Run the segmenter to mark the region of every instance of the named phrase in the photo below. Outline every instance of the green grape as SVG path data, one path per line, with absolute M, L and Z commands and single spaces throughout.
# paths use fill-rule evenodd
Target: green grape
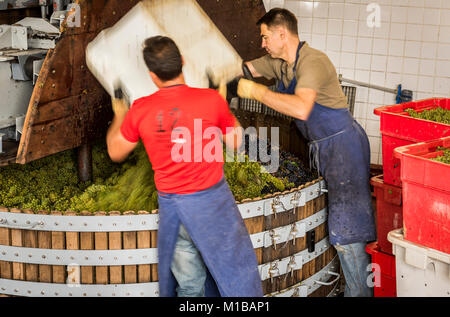
M 79 182 L 77 174 L 76 154 L 73 149 L 23 165 L 13 165 L 0 168 L 0 205 L 12 208 L 39 210 L 80 211 L 87 210 L 92 212 L 101 211 L 153 210 L 158 208 L 158 200 L 153 171 L 143 144 L 141 142 L 127 160 L 122 164 L 113 163 L 108 156 L 105 142 L 100 142 L 92 147 L 93 182 Z M 242 162 L 225 160 L 224 169 L 225 177 L 236 200 L 260 197 L 264 189 L 271 188 L 272 192 L 285 190 L 293 188 L 294 184 L 265 172 L 258 162 L 253 162 L 246 156 Z
M 431 160 L 447 164 L 450 164 L 450 148 L 439 147 L 437 150 L 439 151 L 443 151 L 443 155 L 441 155 L 435 158 L 431 158 Z
M 450 124 L 450 110 L 444 109 L 440 107 L 436 107 L 438 108 L 428 110 L 424 110 L 421 112 L 417 112 L 413 109 L 406 109 L 405 112 L 407 112 L 411 117 L 421 119 L 447 124 Z

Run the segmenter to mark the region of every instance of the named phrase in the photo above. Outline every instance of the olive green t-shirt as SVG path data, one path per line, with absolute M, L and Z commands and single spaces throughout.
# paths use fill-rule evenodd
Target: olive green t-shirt
M 306 42 L 300 50 L 295 76 L 297 80 L 296 89 L 301 88 L 310 88 L 317 92 L 316 102 L 324 106 L 337 109 L 344 108 L 348 108 L 347 98 L 344 94 L 340 85 L 335 67 L 330 60 L 327 55 L 320 51 L 310 47 Z M 290 65 L 281 59 L 274 59 L 269 54 L 250 62 L 259 74 L 263 75 L 265 78 L 281 80 L 281 69 L 285 75 L 283 79 L 285 87 L 288 87 L 294 76 L 293 68 L 293 64 Z

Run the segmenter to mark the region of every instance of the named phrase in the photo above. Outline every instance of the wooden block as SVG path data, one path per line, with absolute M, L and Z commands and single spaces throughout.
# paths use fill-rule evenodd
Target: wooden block
M 92 232 L 80 232 L 80 249 L 83 250 L 94 250 L 94 233 Z M 81 269 L 81 283 L 84 284 L 94 284 L 94 267 L 90 266 L 82 266 Z M 92 216 L 92 213 L 88 211 L 82 211 L 81 213 L 80 211 L 80 216 Z
M 95 269 L 95 276 L 96 284 L 108 284 L 109 281 L 108 266 L 96 266 Z M 108 250 L 108 236 L 107 232 L 95 232 L 94 237 L 95 245 L 95 249 L 98 250 Z M 95 213 L 95 216 L 99 216 L 106 217 L 106 212 L 100 211 Z
M 51 248 L 53 249 L 64 250 L 66 246 L 65 232 L 61 232 L 53 231 L 51 233 Z M 53 283 L 59 283 L 63 284 L 66 283 L 66 267 L 62 265 L 53 265 L 52 268 L 52 275 Z M 61 216 L 63 212 L 57 211 L 52 211 L 51 214 L 53 216 Z
M 122 284 L 124 283 L 123 276 L 123 267 L 119 265 L 120 266 L 111 266 L 109 267 L 110 279 L 110 283 L 113 284 Z M 110 232 L 108 233 L 109 245 L 109 249 L 112 250 L 118 250 L 122 249 L 122 232 Z M 118 211 L 112 211 L 108 213 L 111 216 L 119 216 L 122 214 Z
M 251 236 L 251 234 L 259 233 L 264 231 L 264 221 L 265 217 L 263 216 L 260 216 L 256 217 L 244 219 L 244 222 L 248 231 L 248 232 Z M 259 248 L 254 250 L 257 258 L 258 265 L 262 264 L 263 262 L 263 248 Z
M 137 234 L 137 248 L 142 249 L 150 248 L 151 242 L 151 232 L 149 231 L 138 231 Z M 151 281 L 151 265 L 149 264 L 147 265 L 138 265 L 138 282 L 141 283 L 147 283 Z M 150 214 L 149 212 L 145 211 L 139 211 L 138 214 L 141 215 L 146 215 Z
M 80 248 L 80 239 L 79 232 L 65 232 L 66 242 L 66 249 L 69 250 L 79 250 Z M 80 267 L 75 265 L 76 266 L 68 266 L 67 270 L 68 272 L 68 283 L 71 284 L 77 284 L 82 281 L 81 280 L 81 276 Z M 77 216 L 77 213 L 73 211 L 68 211 L 64 214 L 67 216 Z
M 31 248 L 37 248 L 38 246 L 38 242 L 37 231 L 31 230 L 24 230 L 23 234 L 24 242 L 24 247 Z M 38 265 L 34 264 L 27 264 L 29 263 L 25 264 L 25 276 L 27 281 L 38 282 Z M 34 214 L 33 210 L 28 209 L 24 209 L 22 213 L 29 214 Z
M 136 249 L 137 245 L 137 236 L 136 231 L 132 231 L 130 232 L 123 232 L 123 249 Z M 135 265 L 125 265 L 124 268 L 124 279 L 126 284 L 133 283 L 137 283 L 137 266 Z M 135 211 L 127 211 L 123 213 L 125 214 L 123 215 L 135 215 Z
M 23 230 L 19 229 L 11 229 L 11 246 L 24 247 Z M 25 264 L 21 263 L 15 263 L 15 261 L 12 265 L 13 275 L 13 279 L 18 280 L 25 280 Z M 21 209 L 14 208 L 10 210 L 10 212 L 15 213 L 22 213 Z
M 45 231 L 38 231 L 38 247 L 41 249 L 52 249 L 51 236 L 51 232 Z M 39 265 L 38 269 L 39 273 L 39 282 L 47 283 L 51 283 L 52 281 L 52 267 L 49 265 Z M 43 215 L 48 215 L 48 211 L 38 211 L 38 214 Z
M 0 261 L 0 277 L 4 279 L 12 279 L 12 263 L 10 262 L 4 261 Z M 7 246 L 11 246 L 11 234 L 10 229 L 6 228 L 0 228 L 0 245 Z M 3 212 L 9 212 L 9 208 L 0 207 L 0 211 Z
M 158 264 L 152 264 L 151 267 L 151 281 L 154 282 L 158 281 Z M 151 248 L 157 248 L 157 230 L 153 230 L 155 231 L 151 231 Z M 155 214 L 159 213 L 158 212 L 158 210 L 154 210 L 150 213 Z

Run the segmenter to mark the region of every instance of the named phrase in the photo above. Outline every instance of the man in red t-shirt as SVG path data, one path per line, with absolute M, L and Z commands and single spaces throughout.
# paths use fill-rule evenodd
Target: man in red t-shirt
M 215 90 L 186 87 L 182 70 L 183 60 L 175 43 L 169 37 L 157 36 L 146 40 L 143 55 L 153 81 L 159 89 L 156 93 L 135 101 L 129 111 L 123 101 L 113 98 L 114 119 L 107 133 L 108 153 L 113 161 L 122 162 L 135 148 L 140 138 L 143 142 L 154 170 L 159 204 L 158 265 L 160 296 L 212 296 L 253 297 L 262 296 L 261 280 L 258 272 L 256 256 L 248 233 L 228 185 L 224 180 L 222 140 L 231 148 L 239 147 L 242 137 L 240 124 L 230 111 L 226 102 Z

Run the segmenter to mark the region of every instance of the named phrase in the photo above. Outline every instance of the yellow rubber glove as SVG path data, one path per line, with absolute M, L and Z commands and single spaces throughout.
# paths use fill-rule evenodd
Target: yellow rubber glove
M 114 114 L 119 116 L 124 115 L 129 111 L 128 106 L 125 100 L 123 99 L 112 98 L 112 107 Z
M 218 87 L 217 90 L 222 97 L 226 100 L 227 100 L 227 86 L 225 82 L 221 82 Z
M 262 102 L 262 100 L 267 91 L 269 90 L 268 87 L 246 79 L 242 79 L 239 81 L 237 93 L 239 97 L 249 99 L 253 99 Z

